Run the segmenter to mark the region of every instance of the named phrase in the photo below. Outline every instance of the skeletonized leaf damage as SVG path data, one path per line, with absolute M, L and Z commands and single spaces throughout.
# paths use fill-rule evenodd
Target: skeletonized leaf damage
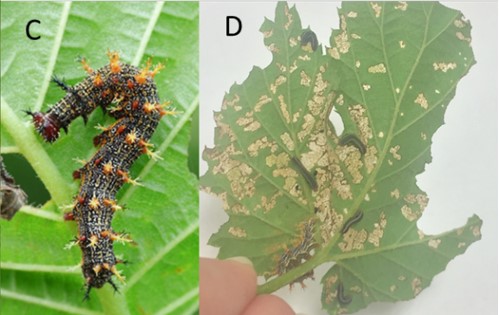
M 266 20 L 261 28 L 265 44 L 274 55 L 271 64 L 263 70 L 255 67 L 242 85 L 234 85 L 225 97 L 221 111 L 215 114 L 216 126 L 215 147 L 204 152 L 210 170 L 201 178 L 204 189 L 221 197 L 230 218 L 210 240 L 210 244 L 220 247 L 219 257 L 246 256 L 252 260 L 258 273 L 279 286 L 313 277 L 313 267 L 328 261 L 336 262 L 323 279 L 323 306 L 332 314 L 353 312 L 374 301 L 393 301 L 413 298 L 430 283 L 433 276 L 442 271 L 448 262 L 480 237 L 481 220 L 475 215 L 461 228 L 435 236 L 426 235 L 415 225 L 429 202 L 427 195 L 416 186 L 416 177 L 431 160 L 430 149 L 432 135 L 443 123 L 444 112 L 453 96 L 458 82 L 475 62 L 470 43 L 470 25 L 459 12 L 435 3 L 347 3 L 339 10 L 340 28 L 333 31 L 325 55 L 309 29 L 303 29 L 297 11 L 283 3 L 277 5 L 275 21 Z M 332 109 L 342 116 L 344 131 L 338 135 L 328 118 Z

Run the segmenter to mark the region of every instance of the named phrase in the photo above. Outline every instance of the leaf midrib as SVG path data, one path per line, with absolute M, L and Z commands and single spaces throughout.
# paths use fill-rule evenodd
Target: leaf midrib
M 387 73 L 389 77 L 392 88 L 392 94 L 395 105 L 394 113 L 392 119 L 387 135 L 387 139 L 383 148 L 379 155 L 378 161 L 375 167 L 369 176 L 368 176 L 364 186 L 356 199 L 355 198 L 352 204 L 352 209 L 357 209 L 363 201 L 367 193 L 371 188 L 376 179 L 377 175 L 383 164 L 386 156 L 392 143 L 394 130 L 398 118 L 401 104 L 416 69 L 419 64 L 420 59 L 426 48 L 426 42 L 429 25 L 429 17 L 428 17 L 425 24 L 425 31 L 423 41 L 415 62 L 407 78 L 398 100 L 395 94 L 395 88 L 394 90 L 393 80 L 384 43 L 385 41 L 382 27 L 383 22 L 379 30 L 382 42 L 384 59 L 384 63 L 387 69 Z M 382 10 L 382 19 L 384 19 L 384 12 L 387 10 Z M 373 136 L 376 137 L 375 129 L 373 127 Z M 361 85 L 360 80 L 358 82 L 360 87 Z M 372 123 L 372 119 L 370 119 L 370 123 Z

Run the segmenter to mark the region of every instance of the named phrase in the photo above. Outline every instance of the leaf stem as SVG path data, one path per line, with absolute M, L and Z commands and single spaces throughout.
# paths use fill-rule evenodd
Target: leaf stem
M 0 108 L 1 106 L 0 119 L 1 124 L 11 136 L 14 140 L 18 147 L 20 152 L 28 161 L 42 181 L 53 199 L 59 205 L 70 203 L 70 198 L 72 194 L 71 187 L 62 176 L 43 147 L 30 129 L 25 127 L 25 123 L 21 121 L 6 101 L 1 96 Z
M 58 222 L 62 222 L 63 221 L 63 217 L 59 214 L 58 214 L 38 208 L 27 205 L 24 205 L 19 211 L 27 214 L 45 219 L 54 221 Z
M 257 294 L 270 294 L 303 275 L 309 271 L 330 260 L 327 256 L 328 251 L 323 249 L 322 251 L 318 253 L 309 260 L 301 265 L 280 276 L 265 283 L 257 287 Z
M 1 152 L 2 154 L 19 153 L 19 148 L 17 146 L 13 145 L 14 146 L 2 146 L 1 148 Z

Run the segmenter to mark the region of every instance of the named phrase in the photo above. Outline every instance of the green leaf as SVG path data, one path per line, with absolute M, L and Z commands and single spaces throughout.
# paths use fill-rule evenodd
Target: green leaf
M 198 260 L 197 179 L 188 169 L 187 159 L 192 117 L 198 106 L 198 3 L 139 3 L 59 3 L 40 2 L 36 3 L 1 3 L 2 68 L 1 123 L 2 153 L 18 152 L 27 159 L 50 193 L 52 200 L 40 208 L 25 206 L 11 222 L 1 221 L 1 279 L 2 313 L 15 314 L 22 312 L 50 314 L 70 313 L 75 314 L 189 314 L 197 311 L 198 291 Z M 115 252 L 129 262 L 120 268 L 128 283 L 120 288 L 120 294 L 114 294 L 111 287 L 91 291 L 91 301 L 83 303 L 83 280 L 80 266 L 81 254 L 78 249 L 64 250 L 64 246 L 76 235 L 76 224 L 62 221 L 63 206 L 71 203 L 80 183 L 72 181 L 72 171 L 80 166 L 72 159 L 88 159 L 96 152 L 91 139 L 100 132 L 93 127 L 99 124 L 106 125 L 114 121 L 98 110 L 90 116 L 86 127 L 80 118 L 70 125 L 69 132 L 52 145 L 43 142 L 22 110 L 46 110 L 65 94 L 49 82 L 52 75 L 63 77 L 70 85 L 78 82 L 86 75 L 75 59 L 79 56 L 86 57 L 94 69 L 109 63 L 105 53 L 108 49 L 119 51 L 122 61 L 142 66 L 150 56 L 154 63 L 163 62 L 167 67 L 155 77 L 161 101 L 171 101 L 181 114 L 163 118 L 151 140 L 163 160 L 155 161 L 143 156 L 131 168 L 132 177 L 140 177 L 143 187 L 123 186 L 118 195 L 118 203 L 126 205 L 126 210 L 116 214 L 113 224 L 115 231 L 126 230 L 138 245 L 115 247 Z M 25 26 L 34 16 L 42 22 L 31 26 L 31 34 L 41 36 L 41 40 L 31 41 L 25 36 Z
M 287 284 L 302 282 L 311 276 L 314 268 L 326 262 L 336 262 L 323 278 L 322 306 L 331 314 L 352 313 L 375 301 L 394 301 L 411 299 L 428 286 L 435 275 L 444 270 L 447 263 L 480 237 L 481 220 L 475 215 L 463 227 L 437 235 L 425 235 L 416 225 L 428 202 L 427 195 L 416 185 L 416 177 L 431 160 L 430 148 L 433 134 L 443 123 L 443 115 L 455 92 L 456 85 L 475 62 L 470 43 L 470 26 L 461 13 L 433 2 L 383 3 L 345 2 L 339 11 L 340 28 L 332 31 L 330 47 L 322 54 L 321 46 L 315 51 L 300 42 L 304 34 L 297 11 L 281 1 L 277 6 L 275 22 L 266 20 L 261 28 L 265 44 L 273 54 L 272 63 L 264 69 L 254 68 L 242 85 L 234 85 L 224 99 L 221 112 L 216 113 L 215 147 L 204 151 L 209 170 L 200 180 L 204 189 L 222 198 L 229 219 L 210 239 L 209 244 L 220 248 L 219 257 L 245 256 L 251 259 L 259 275 L 269 280 L 258 288 L 261 293 L 271 292 Z M 334 109 L 341 117 L 345 131 L 338 135 L 328 118 Z

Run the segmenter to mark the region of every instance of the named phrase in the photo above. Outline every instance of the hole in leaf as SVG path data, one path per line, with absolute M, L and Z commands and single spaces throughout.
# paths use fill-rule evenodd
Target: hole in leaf
M 5 154 L 2 155 L 6 169 L 15 180 L 17 185 L 18 185 L 24 190 L 28 197 L 28 204 L 43 204 L 50 200 L 50 194 L 36 174 L 34 170 L 25 158 L 19 154 Z
M 344 125 L 341 117 L 334 107 L 329 116 L 329 119 L 333 126 L 338 136 L 342 134 L 344 129 Z

